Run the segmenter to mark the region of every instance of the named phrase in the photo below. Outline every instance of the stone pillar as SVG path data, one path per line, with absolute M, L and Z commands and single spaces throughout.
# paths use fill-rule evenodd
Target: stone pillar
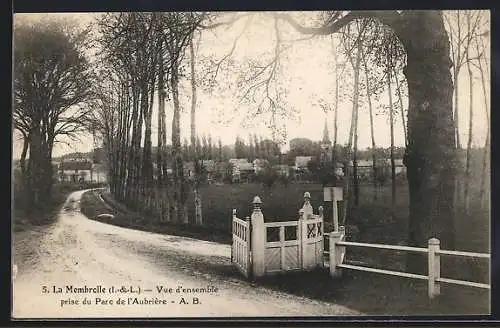
M 265 261 L 264 257 L 265 243 L 266 242 L 264 237 L 265 235 L 264 218 L 263 214 L 261 210 L 262 202 L 260 198 L 256 195 L 252 203 L 253 205 L 253 212 L 251 216 L 251 225 L 252 229 L 251 234 L 252 267 L 252 273 L 255 278 L 264 276 L 265 272 Z

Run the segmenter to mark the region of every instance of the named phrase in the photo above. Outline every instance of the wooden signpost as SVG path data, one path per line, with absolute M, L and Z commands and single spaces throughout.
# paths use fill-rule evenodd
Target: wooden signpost
M 341 187 L 324 187 L 324 201 L 327 202 L 332 202 L 333 214 L 334 233 L 339 231 L 339 219 L 337 202 L 343 200 L 343 188 Z

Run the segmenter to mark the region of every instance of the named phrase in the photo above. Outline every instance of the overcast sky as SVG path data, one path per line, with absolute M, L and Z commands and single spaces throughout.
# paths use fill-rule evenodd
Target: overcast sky
M 321 98 L 328 103 L 333 103 L 335 86 L 332 57 L 332 41 L 329 37 L 316 37 L 311 40 L 294 42 L 292 47 L 281 60 L 280 87 L 288 91 L 284 104 L 287 109 L 295 108 L 296 113 L 295 117 L 279 120 L 286 128 L 288 140 L 297 137 L 305 137 L 314 140 L 321 140 L 326 118 L 331 138 L 333 138 L 333 113 L 325 114 L 318 104 Z M 237 134 L 246 140 L 249 133 L 256 133 L 266 137 L 271 137 L 271 130 L 265 125 L 269 117 L 264 115 L 248 118 L 246 112 L 255 110 L 256 105 L 239 103 L 241 91 L 236 88 L 237 74 L 223 66 L 219 74 L 219 86 L 212 92 L 199 88 L 198 93 L 197 128 L 199 134 L 211 134 L 214 140 L 221 138 L 223 144 L 233 144 Z M 246 31 L 240 39 L 231 57 L 236 63 L 243 65 L 250 60 L 267 64 L 266 59 L 270 59 L 274 50 L 275 36 L 272 18 L 267 15 L 256 15 Z M 197 77 L 201 78 L 207 58 L 218 60 L 226 55 L 245 25 L 246 19 L 242 19 L 229 29 L 222 28 L 211 32 L 204 32 L 197 53 Z M 483 145 L 486 129 L 485 106 L 480 80 L 475 80 L 474 99 L 474 134 L 473 145 Z M 469 99 L 467 71 L 463 69 L 459 81 L 460 129 L 464 145 L 467 139 Z M 338 143 L 346 143 L 348 135 L 352 103 L 346 98 L 339 106 Z M 190 89 L 189 80 L 185 79 L 181 85 L 181 103 L 185 110 L 181 116 L 181 134 L 183 139 L 189 136 L 189 127 Z M 364 100 L 359 115 L 359 148 L 365 148 L 371 145 L 368 109 Z M 377 146 L 390 146 L 390 133 L 387 115 L 375 115 L 376 137 Z M 63 16 L 73 19 L 80 24 L 90 24 L 97 14 L 16 14 L 15 20 L 22 19 L 36 20 L 42 16 L 50 17 Z M 81 136 L 81 141 L 70 146 L 62 144 L 55 145 L 53 157 L 75 151 L 87 152 L 93 148 L 92 139 L 88 136 Z M 404 144 L 403 129 L 399 114 L 396 118 L 395 139 L 396 145 L 400 146 Z M 281 39 L 286 40 L 305 38 L 282 24 Z M 172 110 L 168 110 L 167 121 L 167 136 L 170 140 Z M 20 143 L 14 140 L 14 158 L 18 158 L 20 153 Z M 380 104 L 389 102 L 385 94 L 380 99 Z M 340 82 L 348 89 L 349 83 L 345 81 Z M 156 135 L 153 135 L 153 144 L 156 145 Z M 171 105 L 167 102 L 167 109 L 171 109 Z M 406 96 L 403 105 L 407 106 Z M 154 122 L 153 131 L 157 128 Z M 157 106 L 155 102 L 154 112 Z

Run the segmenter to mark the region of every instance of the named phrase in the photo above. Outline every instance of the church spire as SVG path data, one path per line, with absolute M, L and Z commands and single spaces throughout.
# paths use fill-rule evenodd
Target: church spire
M 327 120 L 325 117 L 325 121 L 323 133 L 323 138 L 322 143 L 325 144 L 330 144 L 331 142 L 329 136 L 328 128 L 327 124 Z

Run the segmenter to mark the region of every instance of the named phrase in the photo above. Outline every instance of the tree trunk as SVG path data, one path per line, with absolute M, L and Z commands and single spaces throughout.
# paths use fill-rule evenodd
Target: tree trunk
M 402 124 L 404 135 L 404 141 L 405 147 L 406 147 L 408 143 L 407 139 L 408 139 L 407 135 L 406 124 L 405 113 L 404 109 L 402 93 L 401 92 L 401 88 L 403 84 L 403 81 L 400 81 L 398 78 L 397 72 L 394 72 L 394 75 L 396 83 L 397 91 L 399 102 L 401 113 Z
M 195 57 L 194 44 L 193 37 L 191 37 L 189 45 L 190 53 L 191 82 L 192 95 L 191 112 L 191 148 L 194 149 L 195 154 L 194 158 L 195 162 L 199 162 L 199 155 L 196 149 L 196 105 L 197 97 L 196 82 L 195 61 Z M 194 193 L 195 219 L 195 225 L 203 225 L 202 208 L 202 199 L 201 194 L 199 189 L 201 177 L 201 172 L 196 168 L 200 167 L 199 163 L 195 163 Z
M 358 164 L 357 160 L 358 142 L 358 124 L 359 102 L 359 80 L 361 60 L 361 42 L 357 41 L 357 47 L 356 56 L 354 68 L 354 79 L 353 112 L 354 110 L 353 117 L 354 119 L 352 124 L 353 132 L 353 178 L 354 200 L 354 205 L 357 209 L 359 205 L 359 187 Z
M 392 64 L 393 66 L 390 49 L 391 48 L 387 47 L 387 81 L 388 91 L 389 105 L 390 127 L 390 151 L 391 173 L 391 214 L 393 221 L 395 218 L 396 192 L 396 174 L 395 170 L 394 147 L 394 106 L 392 96 L 392 90 L 391 85 L 392 81 L 391 77 L 391 73 L 393 69 Z
M 374 132 L 373 109 L 371 98 L 371 92 L 370 83 L 367 64 L 365 54 L 363 51 L 362 55 L 363 63 L 363 67 L 365 74 L 366 90 L 367 94 L 366 95 L 368 101 L 370 124 L 370 130 L 372 150 L 372 178 L 374 190 L 373 191 L 373 201 L 375 202 L 377 199 L 377 177 L 376 154 L 376 146 Z M 362 46 L 360 50 L 363 50 Z
M 410 198 L 410 213 L 408 242 L 410 246 L 425 247 L 429 238 L 434 237 L 440 238 L 442 249 L 454 249 L 454 210 L 453 197 L 455 187 L 454 183 L 456 170 L 456 150 L 452 100 L 453 94 L 453 86 L 450 72 L 449 43 L 441 14 L 437 11 L 412 11 L 405 14 L 405 23 L 397 33 L 407 52 L 407 65 L 404 71 L 408 83 L 409 95 L 408 128 L 408 145 L 405 157 L 408 174 Z M 426 268 L 424 259 L 415 260 L 415 256 L 409 256 L 407 265 L 410 272 L 420 272 Z
M 28 186 L 26 173 L 26 158 L 29 147 L 29 136 L 27 135 L 23 135 L 23 146 L 20 158 L 20 164 L 21 172 L 22 178 L 21 176 L 22 181 L 21 182 L 23 187 L 23 191 L 26 191 L 27 186 Z
M 486 193 L 486 181 L 487 176 L 490 171 L 488 167 L 489 159 L 490 137 L 490 124 L 489 109 L 488 94 L 486 88 L 486 82 L 484 69 L 482 61 L 483 57 L 478 58 L 478 66 L 481 78 L 481 83 L 483 94 L 485 110 L 486 124 L 486 133 L 485 144 L 483 154 L 483 165 L 482 169 L 480 186 L 479 197 L 482 207 L 487 199 L 489 198 L 485 197 Z M 478 39 L 476 38 L 477 53 L 481 53 L 481 51 Z M 489 204 L 486 205 L 489 207 Z
M 174 196 L 172 210 L 172 219 L 176 222 L 183 222 L 185 217 L 183 213 L 184 211 L 184 202 L 187 195 L 185 187 L 183 167 L 183 161 L 181 153 L 180 128 L 180 109 L 178 87 L 179 80 L 178 77 L 178 67 L 176 62 L 173 62 L 171 68 L 170 81 L 172 93 L 174 111 L 172 123 L 172 155 L 173 165 L 172 165 L 174 176 Z
M 29 146 L 28 172 L 28 191 L 27 189 L 29 207 L 34 209 L 38 207 L 41 203 L 40 194 L 41 196 L 41 182 L 43 175 L 42 143 L 41 136 L 40 126 L 35 125 L 32 130 L 32 133 Z
M 471 154 L 473 131 L 472 132 L 473 122 L 473 74 L 471 65 L 471 61 L 469 57 L 469 53 L 467 50 L 466 55 L 466 61 L 469 79 L 469 114 L 468 135 L 468 139 L 466 153 L 466 163 L 464 185 L 464 205 L 466 214 L 469 214 L 470 204 L 470 199 L 469 195 L 471 178 Z M 470 26 L 470 23 L 468 18 L 468 22 Z

